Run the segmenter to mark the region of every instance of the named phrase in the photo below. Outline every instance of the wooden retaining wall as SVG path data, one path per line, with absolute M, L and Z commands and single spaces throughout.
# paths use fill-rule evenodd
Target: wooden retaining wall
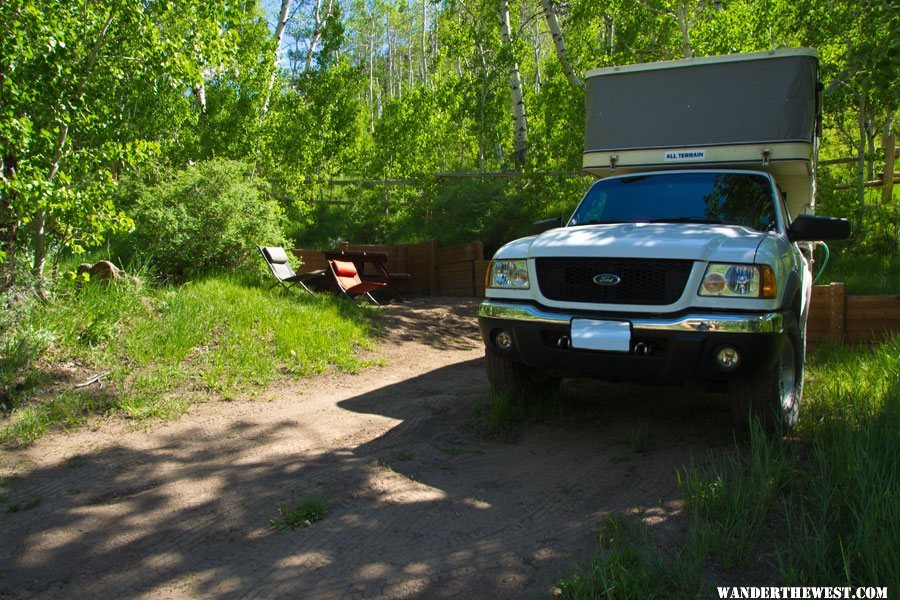
M 876 296 L 854 295 L 846 295 L 843 282 L 822 286 L 815 286 L 813 290 L 808 321 L 807 337 L 810 345 L 825 342 L 859 344 L 871 343 L 887 339 L 900 331 L 900 295 L 880 295 Z
M 483 295 L 486 264 L 481 241 L 446 247 L 435 241 L 415 244 L 376 245 L 341 243 L 337 249 L 344 251 L 359 251 L 384 252 L 388 254 L 387 268 L 389 272 L 410 274 L 410 280 L 404 284 L 401 291 L 412 294 L 440 296 L 471 297 Z M 293 249 L 293 254 L 303 260 L 303 271 L 327 268 L 322 250 Z

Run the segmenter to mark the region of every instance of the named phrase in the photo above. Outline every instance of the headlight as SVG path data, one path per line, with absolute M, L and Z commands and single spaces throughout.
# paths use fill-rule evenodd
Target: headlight
M 756 265 L 711 263 L 706 270 L 699 292 L 700 296 L 763 298 L 770 299 L 775 298 L 777 289 L 774 273 L 771 267 L 764 265 Z
M 529 284 L 528 273 L 526 260 L 493 260 L 487 274 L 486 287 L 492 288 L 509 289 L 529 289 Z

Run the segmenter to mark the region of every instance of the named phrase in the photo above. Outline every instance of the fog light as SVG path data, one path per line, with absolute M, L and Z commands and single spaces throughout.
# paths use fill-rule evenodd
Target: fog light
M 736 367 L 740 359 L 739 354 L 736 349 L 729 347 L 723 347 L 717 352 L 716 359 L 721 366 L 727 368 L 732 368 Z
M 495 343 L 499 349 L 506 351 L 510 350 L 512 346 L 512 338 L 510 334 L 506 331 L 501 330 L 495 335 L 494 339 Z

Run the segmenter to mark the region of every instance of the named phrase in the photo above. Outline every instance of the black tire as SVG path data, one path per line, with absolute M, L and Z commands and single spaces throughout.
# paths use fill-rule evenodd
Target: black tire
M 486 355 L 487 374 L 491 389 L 494 394 L 505 395 L 513 404 L 522 405 L 549 397 L 559 389 L 561 379 L 553 376 L 541 370 L 532 368 L 487 350 Z
M 770 370 L 751 379 L 736 379 L 729 382 L 729 398 L 735 427 L 742 430 L 748 430 L 753 422 L 759 423 L 765 432 L 779 432 L 788 430 L 795 425 L 798 417 L 803 387 L 803 377 L 805 357 L 804 344 L 795 314 L 789 313 L 785 315 L 784 327 L 788 333 L 780 356 Z

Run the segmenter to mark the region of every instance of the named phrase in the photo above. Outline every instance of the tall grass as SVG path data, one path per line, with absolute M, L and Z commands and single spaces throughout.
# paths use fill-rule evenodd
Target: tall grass
M 690 525 L 690 544 L 724 568 L 745 568 L 753 564 L 759 555 L 760 544 L 769 533 L 770 517 L 797 476 L 796 458 L 787 445 L 778 440 L 769 439 L 759 426 L 751 428 L 749 444 L 726 456 L 723 464 L 700 467 L 691 465 L 676 472 L 676 480 L 681 496 L 686 499 L 685 508 Z
M 559 595 L 568 600 L 593 600 L 601 598 L 630 599 L 669 598 L 692 598 L 707 597 L 709 589 L 703 582 L 698 556 L 683 550 L 671 556 L 656 546 L 647 528 L 633 517 L 614 516 L 607 517 L 600 523 L 598 537 L 598 549 L 592 556 L 587 567 L 578 571 L 568 579 L 558 582 Z
M 617 525 L 616 537 L 610 538 L 608 522 L 601 531 L 600 547 L 589 564 L 558 584 L 566 598 L 691 597 L 707 595 L 712 582 L 709 576 L 700 581 L 691 578 L 692 573 L 727 571 L 730 583 L 798 585 L 900 586 L 900 573 L 896 559 L 900 534 L 900 464 L 897 460 L 900 437 L 900 336 L 873 348 L 825 347 L 810 355 L 804 404 L 795 438 L 771 437 L 756 429 L 729 454 L 710 466 L 687 465 L 676 472 L 677 485 L 684 500 L 689 533 L 683 547 L 663 557 L 653 543 L 648 528 L 639 523 L 630 526 L 637 534 Z
M 854 585 L 887 585 L 895 589 L 900 588 L 900 567 L 896 561 L 900 536 L 900 463 L 898 459 L 900 436 L 900 336 L 870 351 L 853 352 L 845 348 L 824 348 L 813 356 L 807 387 L 808 400 L 799 431 L 805 453 L 798 484 L 787 500 L 785 509 L 786 543 L 778 549 L 778 562 L 785 581 L 792 583 L 804 581 L 831 581 Z
M 259 390 L 277 378 L 311 375 L 332 367 L 352 372 L 361 366 L 356 350 L 369 344 L 369 326 L 362 309 L 331 297 L 301 297 L 264 289 L 237 277 L 215 276 L 178 287 L 153 289 L 132 279 L 110 284 L 62 284 L 53 302 L 31 304 L 17 321 L 17 327 L 37 328 L 51 340 L 46 358 L 9 366 L 4 378 L 17 381 L 7 390 L 9 413 L 0 413 L 0 442 L 31 442 L 55 425 L 72 426 L 80 424 L 89 414 L 118 412 L 137 419 L 172 416 L 183 411 L 192 400 L 217 396 L 225 399 Z M 28 373 L 45 370 L 44 380 L 51 380 L 55 363 L 72 361 L 91 371 L 108 371 L 109 386 L 100 393 L 93 387 L 75 391 L 70 381 L 47 395 L 25 380 Z
M 863 295 L 896 294 L 900 293 L 900 261 L 896 255 L 882 256 L 858 256 L 848 253 L 842 254 L 833 254 L 821 277 L 816 283 L 822 285 L 834 282 L 844 282 L 847 293 Z M 820 266 L 816 265 L 817 271 Z

